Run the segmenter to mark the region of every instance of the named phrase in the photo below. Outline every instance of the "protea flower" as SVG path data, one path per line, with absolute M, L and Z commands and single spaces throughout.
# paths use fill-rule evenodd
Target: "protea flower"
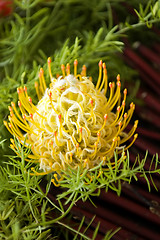
M 23 144 L 25 140 L 25 146 L 31 145 L 32 154 L 29 155 L 27 160 L 33 162 L 38 162 L 41 173 L 32 168 L 33 174 L 40 175 L 44 175 L 49 173 L 53 173 L 53 183 L 57 186 L 62 171 L 69 167 L 74 170 L 79 166 L 84 169 L 90 169 L 102 163 L 105 169 L 109 163 L 114 169 L 115 163 L 111 160 L 115 152 L 119 154 L 124 153 L 133 144 L 137 137 L 137 134 L 134 135 L 138 121 L 136 121 L 129 133 L 123 132 L 130 121 L 136 105 L 131 102 L 129 111 L 125 113 L 125 105 L 127 92 L 126 88 L 121 97 L 121 90 L 120 75 L 117 76 L 117 83 L 109 82 L 109 95 L 106 99 L 108 85 L 106 65 L 100 61 L 99 64 L 99 75 L 96 86 L 92 83 L 92 79 L 86 76 L 86 68 L 84 64 L 81 74 L 77 74 L 77 60 L 74 61 L 74 75 L 70 75 L 70 65 L 67 63 L 66 70 L 64 65 L 61 66 L 62 72 L 62 76 L 54 78 L 51 71 L 51 60 L 49 57 L 48 62 L 48 66 L 51 83 L 47 89 L 43 68 L 40 69 L 39 78 L 39 83 L 35 81 L 35 88 L 39 101 L 37 105 L 34 105 L 30 96 L 28 96 L 26 85 L 17 89 L 19 99 L 18 103 L 19 111 L 13 102 L 9 108 L 10 114 L 8 123 L 4 121 L 5 125 L 12 135 L 14 135 Z M 11 139 L 11 146 L 16 153 L 18 150 L 13 139 Z M 126 142 L 133 136 L 133 139 L 128 146 Z

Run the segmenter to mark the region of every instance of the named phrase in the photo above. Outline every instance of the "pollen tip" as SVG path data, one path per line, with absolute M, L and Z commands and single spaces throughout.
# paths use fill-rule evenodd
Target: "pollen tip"
M 134 106 L 133 102 L 130 104 L 130 108 L 133 108 Z
M 6 127 L 7 125 L 7 121 L 4 120 L 3 122 Z
M 93 107 L 93 100 L 94 99 L 90 98 L 90 103 Z
M 118 88 L 119 87 L 121 87 L 121 82 L 119 80 L 117 83 Z
M 134 127 L 137 128 L 138 122 L 138 120 L 136 120 L 134 124 Z
M 70 69 L 70 65 L 71 64 L 67 63 L 66 68 L 69 69 Z
M 65 69 L 65 65 L 63 63 L 61 66 L 62 71 L 63 70 Z
M 15 103 L 13 102 L 11 102 L 11 106 L 14 107 L 15 107 Z
M 27 92 L 27 88 L 28 87 L 24 86 L 24 91 Z
M 25 121 L 26 119 L 26 115 L 24 114 L 23 113 L 22 117 Z
M 80 127 L 79 130 L 82 134 L 82 127 Z
M 98 138 L 99 137 L 100 137 L 101 134 L 99 130 L 97 133 Z
M 114 139 L 113 137 L 113 142 L 116 142 L 117 141 L 117 137 L 115 137 Z
M 55 131 L 54 134 L 55 138 L 57 135 L 57 131 Z
M 32 120 L 33 120 L 33 114 L 31 112 L 29 115 Z
M 51 100 L 52 94 L 52 93 L 53 92 L 49 91 L 48 95 Z
M 8 106 L 9 111 L 11 112 L 12 111 L 12 107 L 10 106 Z
M 43 74 L 44 72 L 43 68 L 40 68 L 40 74 Z
M 76 58 L 74 61 L 74 65 L 78 65 L 78 60 Z
M 108 114 L 105 114 L 104 117 L 105 120 L 107 120 Z
M 119 83 L 120 79 L 120 74 L 118 74 L 117 76 L 117 80 Z
M 17 93 L 20 94 L 21 92 L 20 88 L 17 88 Z
M 111 88 L 113 87 L 113 83 L 111 81 L 109 84 L 110 89 Z
M 122 121 L 121 121 L 118 123 L 119 127 L 123 126 L 122 125 Z
M 51 57 L 48 57 L 48 64 L 52 63 L 51 62 Z
M 99 67 L 102 67 L 103 63 L 101 59 L 99 62 Z
M 118 112 L 120 112 L 120 106 L 118 106 L 117 109 Z
M 86 71 L 86 65 L 83 65 L 82 67 L 82 71 Z
M 22 102 L 18 101 L 18 106 L 21 107 L 21 103 Z
M 127 89 L 124 89 L 124 93 L 123 91 L 124 95 L 127 95 Z
M 106 64 L 104 62 L 102 65 L 103 69 L 106 69 Z
M 39 87 L 38 86 L 38 82 L 36 80 L 35 84 L 35 88 Z
M 32 98 L 30 97 L 28 97 L 28 100 L 31 104 L 32 102 Z
M 124 118 L 127 118 L 127 113 L 125 113 L 124 116 Z
M 135 140 L 138 136 L 137 132 L 134 136 L 134 138 Z

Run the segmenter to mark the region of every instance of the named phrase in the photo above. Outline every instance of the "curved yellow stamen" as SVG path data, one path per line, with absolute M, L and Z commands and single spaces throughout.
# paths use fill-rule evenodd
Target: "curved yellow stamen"
M 99 65 L 99 73 L 98 80 L 96 86 L 97 91 L 98 89 L 99 88 L 102 76 L 102 64 L 103 66 L 102 60 L 100 60 Z
M 46 84 L 44 76 L 44 72 L 43 68 L 40 68 L 39 76 L 40 84 L 40 88 L 42 92 L 43 95 L 45 91 L 47 87 L 46 88 Z

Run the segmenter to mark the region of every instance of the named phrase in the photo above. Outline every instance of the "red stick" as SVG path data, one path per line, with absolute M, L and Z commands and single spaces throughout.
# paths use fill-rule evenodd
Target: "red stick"
M 86 209 L 91 213 L 95 214 L 102 219 L 109 221 L 114 222 L 114 224 L 121 226 L 126 229 L 132 232 L 137 235 L 145 238 L 146 239 L 159 240 L 159 235 L 158 231 L 156 232 L 150 228 L 147 228 L 139 223 L 138 225 L 138 216 L 136 217 L 137 221 L 136 221 L 132 218 L 126 217 L 125 215 L 121 215 L 113 210 L 112 208 L 112 210 L 106 206 L 106 207 L 97 204 L 97 210 L 95 213 L 95 207 L 87 202 L 84 203 L 86 204 L 81 203 L 77 203 L 77 205 L 80 210 L 81 211 L 85 209 Z M 117 201 L 121 200 L 120 199 L 119 197 Z
M 125 47 L 124 54 L 125 56 L 132 60 L 132 61 L 136 66 L 138 69 L 146 73 L 152 80 L 156 84 L 160 87 L 160 79 L 159 74 L 155 71 L 143 60 L 132 50 L 128 47 L 126 49 Z
M 150 109 L 149 108 L 141 107 L 137 105 L 136 106 L 135 112 L 140 116 L 140 117 L 146 121 L 150 122 L 154 126 L 160 127 L 160 117 L 156 114 Z
M 138 90 L 137 97 L 143 100 L 145 104 L 156 111 L 158 112 L 156 113 L 160 113 L 160 101 L 158 97 L 154 96 L 152 96 L 154 95 L 150 93 L 148 89 L 143 89 L 141 88 Z
M 137 49 L 140 53 L 141 54 L 148 59 L 148 60 L 157 64 L 160 65 L 160 59 L 159 55 L 156 54 L 156 52 L 154 52 L 148 48 L 141 44 L 142 45 L 139 45 Z
M 111 203 L 126 211 L 126 210 L 139 216 L 145 219 L 153 222 L 157 224 L 158 222 L 160 225 L 160 218 L 152 213 L 143 205 L 138 204 L 133 201 L 126 198 L 122 196 L 120 197 L 116 196 L 116 194 L 110 191 L 106 192 L 102 191 L 100 196 L 99 198 Z

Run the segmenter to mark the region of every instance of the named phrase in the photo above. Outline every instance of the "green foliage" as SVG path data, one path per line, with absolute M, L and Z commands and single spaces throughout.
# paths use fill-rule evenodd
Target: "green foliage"
M 8 107 L 11 101 L 17 102 L 17 97 L 16 88 L 20 85 L 26 84 L 35 104 L 37 100 L 35 96 L 34 83 L 38 78 L 38 73 L 40 68 L 39 64 L 44 65 L 44 71 L 47 67 L 46 62 L 48 56 L 51 56 L 54 61 L 52 65 L 53 74 L 60 73 L 60 65 L 68 63 L 72 64 L 77 57 L 79 64 L 79 69 L 84 63 L 87 66 L 89 75 L 93 76 L 93 81 L 96 82 L 97 76 L 97 64 L 100 59 L 107 62 L 109 78 L 114 78 L 120 72 L 121 78 L 128 81 L 133 77 L 135 81 L 136 72 L 124 65 L 123 61 L 117 57 L 117 52 L 123 51 L 123 47 L 122 36 L 127 35 L 132 37 L 136 29 L 144 27 L 150 27 L 160 20 L 160 1 L 152 0 L 143 0 L 139 5 L 139 0 L 133 0 L 129 3 L 134 7 L 138 18 L 130 16 L 124 9 L 121 4 L 121 0 L 48 0 L 14 0 L 14 11 L 12 15 L 4 19 L 0 19 L 0 83 L 0 121 L 1 129 L 0 143 L 1 163 L 3 159 L 3 167 L 0 168 L 0 239 L 12 240 L 25 239 L 58 239 L 59 235 L 67 232 L 72 233 L 75 239 L 91 239 L 86 236 L 87 228 L 82 231 L 82 227 L 84 226 L 85 218 L 83 217 L 79 225 L 78 230 L 63 222 L 64 217 L 69 213 L 75 203 L 80 199 L 85 201 L 93 196 L 99 196 L 101 188 L 111 189 L 120 195 L 122 182 L 126 181 L 130 183 L 133 178 L 137 180 L 136 174 L 139 173 L 146 179 L 150 191 L 150 185 L 149 178 L 153 183 L 152 174 L 159 173 L 158 166 L 159 163 L 157 155 L 153 161 L 155 164 L 155 170 L 144 171 L 144 166 L 147 156 L 141 160 L 138 156 L 134 165 L 130 165 L 129 154 L 125 161 L 118 161 L 116 153 L 114 160 L 116 164 L 114 169 L 108 164 L 108 169 L 104 171 L 101 163 L 95 168 L 88 171 L 79 168 L 78 171 L 68 168 L 63 174 L 64 178 L 61 182 L 61 188 L 62 192 L 56 197 L 57 201 L 55 203 L 48 198 L 48 194 L 51 187 L 51 181 L 52 175 L 48 175 L 46 179 L 47 183 L 45 190 L 41 188 L 43 181 L 42 177 L 30 176 L 30 170 L 31 164 L 24 161 L 31 150 L 29 148 L 25 151 L 18 141 L 16 143 L 19 148 L 19 157 L 13 155 L 9 157 L 10 151 L 8 148 L 10 135 L 3 126 L 2 121 L 7 119 L 8 111 Z M 119 21 L 118 25 L 114 25 L 114 21 L 112 10 L 114 10 L 118 13 Z M 115 232 L 108 232 L 104 239 L 110 239 Z M 96 239 L 99 227 L 98 223 L 92 239 Z M 49 84 L 49 77 L 46 76 L 47 80 Z M 133 98 L 134 93 L 129 97 Z M 102 170 L 104 174 L 99 174 Z M 66 209 L 66 203 L 69 204 Z M 91 219 L 90 225 L 94 219 Z M 67 235 L 63 236 L 67 239 Z M 65 199 L 65 205 L 63 201 Z
M 91 239 L 85 235 L 87 228 L 81 232 L 81 230 L 86 218 L 83 217 L 79 225 L 78 230 L 63 222 L 64 217 L 69 213 L 75 203 L 80 199 L 84 201 L 91 198 L 91 196 L 99 196 L 101 188 L 105 188 L 107 192 L 109 188 L 116 192 L 120 195 L 122 182 L 127 181 L 129 184 L 133 178 L 137 180 L 136 174 L 139 173 L 141 177 L 145 178 L 150 189 L 150 184 L 149 179 L 153 173 L 160 173 L 160 171 L 157 166 L 159 165 L 158 156 L 154 157 L 151 166 L 155 163 L 155 169 L 146 172 L 143 168 L 147 158 L 147 154 L 143 160 L 138 157 L 134 165 L 130 165 L 129 153 L 125 161 L 121 158 L 119 162 L 116 153 L 114 158 L 115 164 L 115 168 L 112 168 L 111 163 L 108 164 L 108 169 L 102 168 L 102 164 L 88 171 L 80 169 L 76 170 L 68 168 L 63 174 L 64 179 L 60 182 L 62 191 L 58 196 L 54 196 L 54 188 L 52 189 L 54 198 L 52 200 L 47 196 L 51 186 L 51 180 L 52 176 L 49 175 L 45 189 L 41 176 L 31 176 L 30 173 L 31 164 L 25 161 L 30 151 L 29 147 L 26 151 L 17 140 L 16 144 L 19 149 L 19 156 L 7 156 L 6 167 L 0 169 L 0 203 L 0 239 L 52 239 L 52 237 L 62 233 L 58 228 L 64 228 L 68 231 L 74 234 L 74 239 Z M 95 239 L 98 232 L 99 224 L 94 232 L 92 239 Z M 105 239 L 110 239 L 113 233 L 109 231 L 106 235 Z M 99 174 L 99 171 L 103 171 L 103 174 Z M 89 225 L 95 220 L 92 219 Z

